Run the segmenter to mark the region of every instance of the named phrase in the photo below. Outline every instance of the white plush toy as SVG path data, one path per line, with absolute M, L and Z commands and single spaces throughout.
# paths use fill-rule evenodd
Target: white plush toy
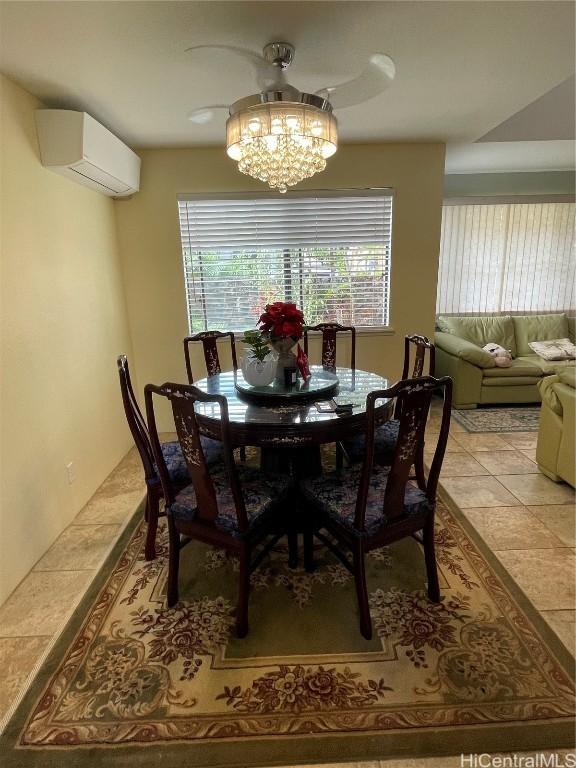
M 494 357 L 496 366 L 506 368 L 512 366 L 512 356 L 510 351 L 495 343 L 489 343 L 483 347 L 483 350 L 487 352 Z

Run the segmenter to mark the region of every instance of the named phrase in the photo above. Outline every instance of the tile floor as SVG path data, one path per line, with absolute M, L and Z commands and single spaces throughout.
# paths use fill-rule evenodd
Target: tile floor
M 470 434 L 453 421 L 440 482 L 512 576 L 572 653 L 576 653 L 575 566 L 576 503 L 574 490 L 564 484 L 556 484 L 539 473 L 535 460 L 536 433 Z M 144 495 L 139 458 L 132 449 L 0 609 L 0 726 L 7 718 L 66 621 L 96 574 L 99 566 Z M 460 765 L 460 756 L 338 764 L 338 768 L 452 768 Z M 428 429 L 431 439 L 439 423 L 439 412 L 433 408 Z

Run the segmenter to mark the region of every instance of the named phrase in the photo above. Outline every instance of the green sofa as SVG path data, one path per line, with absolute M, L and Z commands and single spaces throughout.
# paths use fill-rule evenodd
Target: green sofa
M 469 409 L 481 404 L 515 404 L 540 402 L 540 394 L 537 385 L 543 377 L 554 373 L 564 367 L 574 366 L 574 361 L 548 362 L 532 352 L 528 342 L 568 338 L 575 340 L 575 318 L 560 314 L 541 315 L 511 316 L 440 316 L 437 320 L 437 331 L 435 335 L 436 355 L 436 375 L 452 377 L 454 381 L 453 407 L 459 409 Z M 492 341 L 511 351 L 514 362 L 510 368 L 496 367 L 493 357 L 481 348 Z
M 542 400 L 542 404 L 536 454 L 536 458 L 540 471 L 556 482 L 563 480 L 576 488 L 576 367 L 563 369 L 556 375 L 545 377 L 538 385 Z

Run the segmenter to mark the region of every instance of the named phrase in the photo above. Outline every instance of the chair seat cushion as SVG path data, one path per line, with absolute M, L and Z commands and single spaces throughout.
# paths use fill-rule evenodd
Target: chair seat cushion
M 304 491 L 309 498 L 319 504 L 326 515 L 350 530 L 355 530 L 354 523 L 357 494 L 362 471 L 361 466 L 354 466 L 339 475 L 334 472 L 306 480 L 303 485 Z M 405 518 L 387 519 L 383 511 L 384 495 L 389 474 L 389 468 L 375 467 L 371 477 L 365 515 L 365 529 L 368 536 L 376 533 L 381 527 Z M 423 491 L 410 482 L 406 487 L 404 501 L 404 516 L 413 516 L 425 514 L 431 510 L 431 505 Z
M 390 465 L 392 461 L 398 437 L 400 424 L 398 420 L 393 419 L 386 422 L 375 430 L 375 460 L 376 464 Z M 343 447 L 350 462 L 354 463 L 358 463 L 363 461 L 365 453 L 365 435 L 358 435 L 351 439 L 342 443 Z
M 289 480 L 288 476 L 271 476 L 263 474 L 260 470 L 244 466 L 236 466 L 241 486 L 250 527 L 251 529 L 270 508 L 273 501 L 280 500 L 288 488 Z M 212 469 L 210 476 L 215 489 L 218 508 L 219 512 L 214 524 L 220 529 L 234 535 L 240 535 L 235 506 L 225 466 Z M 197 516 L 196 496 L 192 483 L 180 491 L 167 512 L 177 520 L 194 521 Z
M 190 481 L 189 472 L 178 441 L 172 441 L 161 444 L 161 448 L 164 459 L 170 478 L 174 484 L 182 484 Z M 223 460 L 222 449 L 222 444 L 218 441 L 205 437 L 201 437 L 202 448 L 204 453 L 207 464 L 211 466 Z

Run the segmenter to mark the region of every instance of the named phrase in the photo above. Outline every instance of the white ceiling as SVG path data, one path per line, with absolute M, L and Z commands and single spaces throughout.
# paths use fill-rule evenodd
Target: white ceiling
M 288 79 L 303 90 L 313 91 L 356 75 L 372 52 L 386 52 L 396 61 L 397 77 L 390 89 L 367 103 L 338 112 L 341 142 L 438 140 L 463 146 L 485 137 L 490 142 L 496 128 L 574 75 L 574 6 L 572 2 L 539 1 L 381 2 L 182 2 L 0 2 L 0 69 L 51 106 L 81 109 L 93 115 L 133 147 L 165 147 L 224 143 L 224 114 L 206 127 L 189 123 L 187 113 L 205 104 L 228 102 L 257 91 L 250 69 L 244 62 L 184 53 L 188 46 L 214 43 L 242 46 L 258 51 L 271 40 L 286 40 L 296 45 L 296 57 Z M 507 141 L 523 140 L 527 117 L 506 130 Z M 542 135 L 530 139 L 549 139 L 541 119 Z M 527 165 L 534 152 L 525 151 Z

